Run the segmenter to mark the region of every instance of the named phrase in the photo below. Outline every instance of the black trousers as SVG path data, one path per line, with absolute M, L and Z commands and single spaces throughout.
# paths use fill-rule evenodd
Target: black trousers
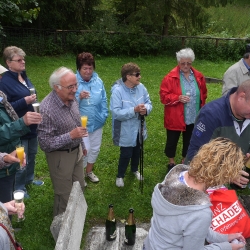
M 182 156 L 183 158 L 186 157 L 187 152 L 191 137 L 194 126 L 194 124 L 189 124 L 191 125 L 186 125 L 186 131 L 180 131 L 168 130 L 167 128 L 167 137 L 165 149 L 165 153 L 168 158 L 174 158 L 176 154 L 176 150 L 179 138 L 181 133 L 182 133 L 183 142 L 182 151 Z
M 135 147 L 120 147 L 120 155 L 118 167 L 118 172 L 117 177 L 120 178 L 124 178 L 126 170 L 128 166 L 128 165 L 130 161 L 131 167 L 131 172 L 135 172 L 138 171 L 138 168 L 140 156 L 140 149 L 139 134 L 137 137 L 137 143 Z
M 6 176 L 2 178 L 0 178 L 0 201 L 3 203 L 9 202 L 9 201 L 13 200 L 13 195 L 15 179 L 15 174 L 11 174 L 13 175 Z

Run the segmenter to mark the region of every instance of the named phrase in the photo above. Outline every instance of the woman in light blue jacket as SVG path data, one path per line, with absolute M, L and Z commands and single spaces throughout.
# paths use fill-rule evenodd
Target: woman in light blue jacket
M 123 65 L 121 71 L 122 78 L 115 82 L 111 91 L 112 93 L 110 101 L 110 109 L 112 113 L 112 131 L 113 141 L 116 146 L 120 146 L 120 155 L 118 167 L 118 172 L 116 180 L 116 186 L 123 187 L 124 183 L 123 179 L 129 162 L 131 161 L 131 170 L 135 175 L 138 180 L 142 180 L 140 174 L 138 171 L 140 152 L 140 146 L 139 137 L 141 126 L 141 122 L 140 115 L 149 115 L 152 109 L 152 105 L 147 90 L 140 81 L 141 77 L 140 72 L 140 68 L 135 63 L 128 63 Z M 143 140 L 147 138 L 146 123 L 144 123 L 143 136 Z
M 107 100 L 106 93 L 103 82 L 95 71 L 95 61 L 93 55 L 90 53 L 84 52 L 77 55 L 76 62 L 77 71 L 76 75 L 77 79 L 79 85 L 76 94 L 76 98 L 79 103 L 79 107 L 81 116 L 88 116 L 87 128 L 89 136 L 89 149 L 87 153 L 87 158 L 86 175 L 90 181 L 95 182 L 99 182 L 99 178 L 93 173 L 93 168 L 97 158 L 100 151 L 102 136 L 103 127 L 108 116 Z

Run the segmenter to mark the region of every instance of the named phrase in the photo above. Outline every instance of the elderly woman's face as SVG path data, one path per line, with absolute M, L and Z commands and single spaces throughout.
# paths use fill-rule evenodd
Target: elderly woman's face
M 12 72 L 20 73 L 25 70 L 25 60 L 23 56 L 18 56 L 20 55 L 15 54 L 11 60 L 7 60 L 6 62 L 8 66 L 9 70 L 14 71 Z
M 81 76 L 82 76 L 83 80 L 88 81 L 91 79 L 94 69 L 92 65 L 91 66 L 87 64 L 83 64 L 79 71 Z
M 182 58 L 178 63 L 179 66 L 182 72 L 183 71 L 185 73 L 190 72 L 190 67 L 191 69 L 192 62 L 190 58 Z

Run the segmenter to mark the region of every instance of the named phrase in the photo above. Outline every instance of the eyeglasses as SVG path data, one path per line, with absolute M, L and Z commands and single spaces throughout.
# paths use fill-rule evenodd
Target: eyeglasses
M 78 86 L 78 83 L 72 85 L 70 85 L 66 87 L 59 84 L 56 85 L 58 85 L 69 90 L 73 90 L 75 87 L 77 90 Z
M 13 61 L 20 63 L 23 61 L 25 62 L 25 59 L 20 59 L 16 60 L 10 60 Z
M 134 74 L 129 74 L 134 76 L 136 77 L 139 77 L 141 74 L 142 73 L 138 72 Z
M 186 66 L 184 65 L 191 66 L 192 64 L 192 62 L 183 62 L 179 64 L 182 66 Z

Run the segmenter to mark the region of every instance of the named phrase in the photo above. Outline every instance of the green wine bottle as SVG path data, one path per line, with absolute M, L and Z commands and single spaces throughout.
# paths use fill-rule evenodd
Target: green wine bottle
M 135 244 L 136 232 L 136 227 L 134 217 L 134 209 L 132 208 L 129 209 L 129 214 L 128 219 L 125 225 L 125 244 L 129 245 L 133 245 Z
M 106 240 L 111 241 L 115 240 L 117 235 L 116 232 L 116 220 L 114 214 L 113 206 L 114 205 L 110 204 L 109 205 L 108 218 L 107 216 L 105 227 L 106 225 Z

